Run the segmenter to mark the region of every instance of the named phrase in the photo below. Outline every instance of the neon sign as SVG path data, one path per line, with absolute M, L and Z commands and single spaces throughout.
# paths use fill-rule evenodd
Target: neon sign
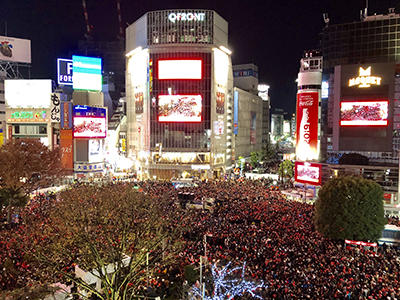
M 170 13 L 168 16 L 169 22 L 170 20 L 173 24 L 174 23 L 177 21 L 204 21 L 205 17 L 205 13 Z
M 39 112 L 27 111 L 16 111 L 11 114 L 11 119 L 21 119 L 40 120 L 45 120 L 46 118 L 46 111 L 44 110 Z
M 357 86 L 360 88 L 368 88 L 372 86 L 370 85 L 381 85 L 382 78 L 377 76 L 371 76 L 371 66 L 364 70 L 361 66 L 359 69 L 359 76 L 354 78 L 349 79 L 349 83 L 348 86 L 350 87 Z

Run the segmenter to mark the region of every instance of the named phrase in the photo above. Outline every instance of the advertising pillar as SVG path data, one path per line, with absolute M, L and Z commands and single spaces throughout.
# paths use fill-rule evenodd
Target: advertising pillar
M 318 142 L 319 111 L 319 91 L 313 92 L 301 92 L 297 94 L 297 119 L 296 130 L 297 134 L 296 139 L 296 159 L 304 161 L 313 160 L 318 160 L 319 155 Z

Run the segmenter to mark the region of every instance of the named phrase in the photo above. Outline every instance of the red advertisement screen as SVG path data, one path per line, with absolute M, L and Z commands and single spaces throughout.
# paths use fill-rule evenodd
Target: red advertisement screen
M 297 94 L 297 108 L 296 137 L 296 155 L 297 159 L 302 160 L 313 160 L 318 159 L 318 133 L 319 111 L 319 96 L 318 92 L 306 92 Z
M 74 138 L 106 138 L 106 118 L 102 117 L 81 117 L 77 116 L 73 118 L 73 123 L 74 127 L 73 132 Z
M 387 99 L 382 101 L 352 101 L 354 102 L 342 101 L 340 104 L 341 107 L 340 112 L 340 126 L 388 126 L 388 103 Z
M 302 183 L 304 183 L 314 185 L 320 185 L 321 183 L 321 165 L 316 163 L 300 162 L 296 161 L 295 164 L 295 181 Z
M 174 80 L 187 79 L 198 80 L 202 79 L 202 59 L 183 59 L 171 60 L 167 59 L 163 60 L 159 59 L 158 62 L 158 80 L 167 80 L 169 79 Z
M 158 122 L 201 122 L 202 106 L 202 95 L 159 95 L 158 100 Z

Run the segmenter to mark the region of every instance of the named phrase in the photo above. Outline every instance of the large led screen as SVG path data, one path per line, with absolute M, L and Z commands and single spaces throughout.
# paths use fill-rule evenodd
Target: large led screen
M 158 122 L 201 122 L 202 106 L 202 95 L 160 95 L 158 98 Z
M 73 132 L 74 138 L 106 138 L 106 117 L 76 117 L 76 115 L 73 119 L 73 123 L 74 127 Z
M 388 101 L 384 101 L 368 101 L 346 102 L 341 102 L 340 117 L 340 126 L 388 126 Z
M 304 162 L 300 162 L 296 161 L 295 164 L 295 181 L 302 183 L 304 183 L 314 185 L 320 185 L 321 183 L 321 166 L 320 164 Z
M 78 56 L 73 55 L 72 59 L 73 63 L 72 78 L 73 84 L 73 88 L 77 90 L 83 90 L 102 91 L 102 62 L 101 58 Z
M 5 101 L 7 106 L 11 108 L 50 108 L 52 87 L 51 80 L 27 80 L 17 79 L 15 80 L 5 80 Z
M 302 92 L 297 94 L 297 107 L 296 114 L 297 118 L 296 123 L 296 159 L 304 161 L 318 159 L 319 155 L 318 138 L 319 116 L 319 92 Z
M 158 80 L 165 80 L 169 79 L 173 80 L 187 79 L 198 80 L 202 79 L 202 59 L 181 59 L 177 60 L 158 60 Z

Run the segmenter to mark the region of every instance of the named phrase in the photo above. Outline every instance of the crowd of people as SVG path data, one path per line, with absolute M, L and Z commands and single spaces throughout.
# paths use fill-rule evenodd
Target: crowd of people
M 237 264 L 246 262 L 248 276 L 258 282 L 264 281 L 265 287 L 260 293 L 267 299 L 325 299 L 336 298 L 359 299 L 400 299 L 400 250 L 388 247 L 379 248 L 377 252 L 370 249 L 345 247 L 343 242 L 329 240 L 320 235 L 313 226 L 314 205 L 288 200 L 278 191 L 269 189 L 266 183 L 261 181 L 216 181 L 218 182 L 200 183 L 198 187 L 185 188 L 175 192 L 169 184 L 153 182 L 143 184 L 144 191 L 155 197 L 165 195 L 178 198 L 177 192 L 193 193 L 197 199 L 213 197 L 218 204 L 214 211 L 193 210 L 189 220 L 195 228 L 186 235 L 185 249 L 180 256 L 187 258 L 187 263 L 199 265 L 200 256 L 206 254 L 210 263 L 217 263 L 223 266 L 230 262 Z M 391 218 L 390 223 L 394 224 L 399 219 Z M 187 224 L 176 224 L 183 227 Z
M 191 209 L 187 212 L 190 217 L 173 220 L 177 226 L 194 228 L 184 233 L 184 246 L 179 255 L 187 265 L 199 265 L 201 256 L 205 256 L 208 263 L 223 266 L 229 263 L 233 265 L 241 265 L 246 261 L 246 276 L 250 281 L 264 283 L 264 287 L 257 292 L 264 299 L 329 299 L 333 298 L 356 299 L 400 299 L 400 250 L 389 247 L 380 247 L 377 252 L 372 249 L 346 247 L 343 242 L 326 239 L 317 232 L 313 225 L 314 205 L 288 200 L 278 191 L 270 188 L 267 181 L 220 181 L 198 182 L 196 186 L 177 189 L 169 182 L 151 181 L 137 183 L 140 187 L 140 192 L 156 198 L 167 199 L 179 206 L 179 193 L 192 193 L 195 201 L 210 198 L 216 199 L 214 210 Z M 15 274 L 22 274 L 29 271 L 29 266 L 25 263 L 24 256 L 15 246 L 24 239 L 18 236 L 23 224 L 24 213 L 34 214 L 39 218 L 46 218 L 46 207 L 54 198 L 39 194 L 21 214 L 22 220 L 18 226 L 0 230 L 0 269 L 9 269 L 6 273 L 0 271 L 0 291 L 15 286 L 21 278 L 12 276 L 10 270 L 15 269 Z M 208 277 L 207 281 L 207 293 L 211 294 L 212 286 Z M 389 218 L 390 224 L 399 224 L 399 219 Z M 157 277 L 151 280 L 157 285 Z

